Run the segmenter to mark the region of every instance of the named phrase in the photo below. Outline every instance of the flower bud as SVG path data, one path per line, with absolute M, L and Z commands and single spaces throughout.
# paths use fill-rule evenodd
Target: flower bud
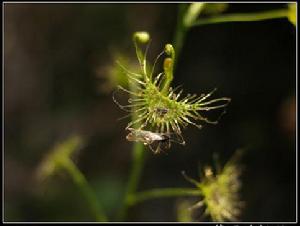
M 142 32 L 135 32 L 133 36 L 134 40 L 141 43 L 147 43 L 149 41 L 150 37 L 149 33 L 144 31 L 140 31 Z
M 165 53 L 168 55 L 172 56 L 174 53 L 174 49 L 172 45 L 170 44 L 166 44 L 165 47 Z

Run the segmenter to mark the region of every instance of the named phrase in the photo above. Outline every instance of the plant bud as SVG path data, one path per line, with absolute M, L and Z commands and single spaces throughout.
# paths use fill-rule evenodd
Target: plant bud
M 140 31 L 142 32 L 135 32 L 133 36 L 134 40 L 135 40 L 141 43 L 147 43 L 149 41 L 150 37 L 149 33 L 144 31 Z

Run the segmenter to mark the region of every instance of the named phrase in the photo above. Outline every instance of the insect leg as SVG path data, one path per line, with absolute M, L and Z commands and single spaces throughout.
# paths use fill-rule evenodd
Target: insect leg
M 161 147 L 160 149 L 161 142 L 159 141 L 155 151 L 154 154 L 159 154 L 161 151 Z
M 155 154 L 156 154 L 156 149 L 154 150 L 152 146 L 152 144 L 149 144 L 148 146 L 151 151 Z
M 168 152 L 166 152 L 166 149 L 170 149 L 171 145 L 171 143 L 169 139 L 168 140 L 162 141 L 161 140 L 160 145 L 163 144 L 164 145 L 162 149 L 160 146 L 160 152 L 163 152 L 164 154 L 168 154 Z
M 175 126 L 172 122 L 171 126 L 174 131 L 176 135 L 177 140 L 174 140 L 170 138 L 170 140 L 176 143 L 178 143 L 182 145 L 185 145 L 185 141 L 182 135 L 181 136 L 181 131 L 179 126 L 176 124 Z
M 182 135 L 180 134 L 182 133 L 176 133 L 176 136 L 179 137 L 180 141 L 179 140 L 179 144 L 184 145 L 185 145 L 185 141 Z

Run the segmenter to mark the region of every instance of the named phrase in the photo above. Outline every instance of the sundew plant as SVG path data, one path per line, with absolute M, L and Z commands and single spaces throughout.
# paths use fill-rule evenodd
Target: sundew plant
M 203 116 L 200 112 L 208 111 L 220 108 L 225 108 L 230 101 L 230 98 L 222 97 L 224 98 L 210 99 L 215 90 L 207 94 L 195 95 L 197 94 L 182 96 L 183 90 L 177 92 L 170 85 L 173 78 L 173 70 L 175 59 L 175 52 L 172 44 L 166 44 L 164 51 L 156 58 L 159 59 L 163 52 L 167 55 L 163 63 L 163 71 L 157 75 L 153 75 L 155 65 L 150 69 L 151 73 L 147 71 L 147 67 L 148 63 L 145 55 L 138 46 L 141 43 L 147 43 L 149 40 L 149 34 L 146 32 L 136 32 L 133 36 L 134 43 L 136 48 L 136 52 L 141 66 L 141 73 L 139 74 L 124 69 L 130 85 L 128 90 L 120 85 L 118 88 L 130 94 L 131 98 L 128 100 L 129 104 L 124 106 L 121 105 L 114 99 L 120 108 L 130 112 L 134 115 L 133 119 L 126 128 L 132 130 L 128 139 L 132 141 L 143 140 L 145 144 L 151 144 L 155 141 L 160 141 L 171 140 L 182 144 L 186 144 L 182 136 L 181 127 L 185 127 L 189 124 L 195 125 L 199 128 L 203 127 L 197 122 L 216 123 L 218 121 L 213 121 Z M 170 137 L 171 133 L 180 137 L 179 141 Z M 155 151 L 155 153 L 159 153 L 159 149 Z M 135 129 L 131 128 L 135 125 Z
M 156 159 L 171 153 L 174 146 L 181 145 L 188 151 L 183 154 L 189 154 L 189 144 L 185 138 L 185 128 L 194 126 L 201 129 L 202 133 L 206 133 L 206 126 L 210 124 L 222 126 L 222 120 L 230 111 L 230 104 L 235 100 L 228 96 L 218 95 L 219 87 L 215 87 L 208 92 L 191 93 L 185 87 L 184 82 L 177 87 L 173 86 L 172 82 L 176 74 L 176 66 L 179 60 L 182 48 L 186 40 L 186 36 L 191 28 L 201 29 L 201 25 L 217 26 L 221 23 L 257 21 L 261 21 L 279 18 L 286 18 L 296 27 L 296 3 L 289 3 L 286 8 L 268 11 L 236 14 L 224 14 L 228 6 L 228 3 L 192 3 L 190 4 L 179 4 L 178 17 L 173 40 L 168 43 L 160 43 L 163 48 L 152 63 L 148 58 L 148 54 L 152 51 L 150 42 L 160 42 L 147 31 L 143 30 L 134 32 L 131 37 L 123 37 L 132 43 L 132 51 L 135 51 L 138 68 L 133 70 L 123 63 L 119 63 L 112 69 L 121 71 L 121 73 L 114 73 L 115 77 L 108 78 L 112 91 L 112 102 L 126 114 L 123 120 L 127 120 L 127 125 L 124 129 L 126 134 L 124 139 L 132 144 L 132 162 L 123 196 L 118 203 L 118 209 L 114 215 L 109 217 L 105 209 L 97 199 L 96 194 L 84 175 L 72 160 L 72 155 L 84 143 L 83 138 L 75 135 L 55 147 L 42 163 L 38 171 L 38 178 L 42 181 L 61 171 L 67 172 L 84 196 L 90 209 L 94 216 L 94 220 L 100 222 L 128 221 L 128 216 L 132 207 L 140 203 L 153 199 L 173 198 L 181 200 L 177 203 L 177 218 L 173 221 L 192 222 L 210 221 L 214 222 L 239 221 L 243 211 L 247 206 L 241 195 L 241 188 L 243 184 L 240 176 L 243 171 L 239 162 L 243 149 L 237 151 L 223 166 L 216 160 L 212 166 L 207 165 L 199 171 L 200 179 L 190 177 L 182 168 L 182 180 L 189 181 L 190 187 L 172 187 L 166 188 L 159 185 L 152 189 L 140 191 L 139 187 L 141 176 L 146 160 L 145 156 L 148 152 Z M 122 103 L 120 95 L 127 98 L 126 103 Z
M 140 73 L 132 72 L 121 66 L 128 79 L 128 89 L 118 85 L 119 89 L 129 94 L 128 105 L 122 105 L 113 97 L 116 104 L 123 110 L 130 113 L 132 117 L 126 128 L 129 132 L 126 138 L 130 141 L 136 142 L 136 148 L 134 154 L 137 159 L 134 166 L 132 175 L 125 198 L 125 203 L 119 214 L 120 219 L 125 218 L 127 208 L 138 202 L 157 196 L 190 195 L 203 196 L 202 200 L 190 208 L 191 211 L 206 204 L 205 214 L 210 215 L 213 220 L 221 221 L 228 220 L 236 220 L 239 213 L 240 208 L 238 196 L 239 183 L 237 170 L 235 163 L 225 166 L 223 170 L 213 175 L 212 170 L 205 169 L 206 179 L 201 183 L 189 178 L 184 174 L 185 178 L 192 182 L 199 189 L 179 188 L 171 188 L 157 189 L 139 193 L 135 193 L 137 174 L 142 169 L 139 168 L 143 158 L 144 146 L 148 146 L 151 151 L 155 154 L 170 151 L 172 143 L 177 143 L 182 145 L 186 144 L 183 137 L 182 129 L 190 124 L 200 128 L 202 127 L 201 123 L 210 123 L 215 124 L 219 121 L 213 121 L 203 116 L 201 112 L 210 111 L 217 109 L 224 109 L 229 103 L 231 99 L 227 97 L 223 97 L 214 99 L 211 98 L 216 89 L 207 94 L 195 95 L 197 94 L 182 96 L 183 90 L 177 91 L 171 87 L 175 58 L 175 50 L 171 44 L 166 44 L 164 50 L 157 57 L 152 67 L 148 67 L 149 63 L 146 58 L 147 48 L 145 54 L 138 45 L 148 43 L 151 37 L 146 31 L 133 33 L 133 40 L 140 67 Z M 154 76 L 155 66 L 157 61 L 162 55 L 166 55 L 163 61 L 163 71 Z

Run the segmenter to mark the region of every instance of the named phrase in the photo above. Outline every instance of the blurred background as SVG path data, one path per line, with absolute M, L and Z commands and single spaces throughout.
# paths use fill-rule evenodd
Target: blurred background
M 136 59 L 131 37 L 133 32 L 144 29 L 151 34 L 152 40 L 148 59 L 153 60 L 166 44 L 172 42 L 176 24 L 178 4 L 11 4 L 5 3 L 4 8 L 4 116 L 5 121 L 4 180 L 4 221 L 95 221 L 86 202 L 68 175 L 63 173 L 52 177 L 47 183 L 41 183 L 35 178 L 41 162 L 57 143 L 62 142 L 74 134 L 84 137 L 84 144 L 74 156 L 74 161 L 90 183 L 110 217 L 119 207 L 131 164 L 131 153 L 132 143 L 126 141 L 126 126 L 129 119 L 117 120 L 126 114 L 113 103 L 111 92 L 114 88 L 111 80 L 116 58 L 121 55 L 136 63 Z M 243 166 L 241 199 L 246 203 L 240 221 L 296 221 L 296 208 L 296 126 L 296 28 L 285 18 L 256 22 L 225 23 L 194 27 L 188 33 L 178 60 L 173 86 L 182 85 L 186 93 L 207 93 L 217 86 L 215 97 L 227 96 L 233 99 L 218 125 L 206 125 L 200 130 L 191 126 L 183 131 L 187 146 L 173 145 L 167 155 L 153 155 L 149 150 L 140 185 L 139 190 L 161 187 L 193 187 L 181 175 L 182 170 L 195 179 L 199 177 L 199 168 L 213 163 L 213 153 L 218 153 L 221 164 L 225 163 L 237 149 L 245 149 L 241 162 Z M 177 198 L 163 198 L 145 202 L 132 208 L 129 213 L 128 221 L 176 221 Z M 253 12 L 286 7 L 286 4 L 229 4 L 227 13 Z

